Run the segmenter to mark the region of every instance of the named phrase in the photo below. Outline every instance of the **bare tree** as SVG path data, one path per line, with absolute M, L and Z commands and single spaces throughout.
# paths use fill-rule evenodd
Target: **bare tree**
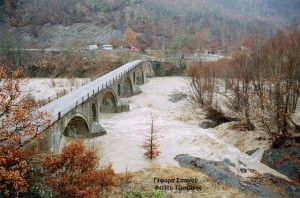
M 193 103 L 200 105 L 200 107 L 212 107 L 213 100 L 213 96 L 216 84 L 215 77 L 215 69 L 214 65 L 210 65 L 210 64 L 200 61 L 196 63 L 190 63 L 188 66 L 187 73 L 191 78 L 188 83 L 189 93 L 188 101 L 189 100 Z
M 190 64 L 187 71 L 191 79 L 189 83 L 190 100 L 200 105 L 200 107 L 208 107 L 212 105 L 212 101 L 216 101 L 213 94 L 220 94 L 224 96 L 226 100 L 223 100 L 229 109 L 236 114 L 237 118 L 242 120 L 244 128 L 249 129 L 253 129 L 255 123 L 269 134 L 274 140 L 279 139 L 289 139 L 291 130 L 298 130 L 300 127 L 292 120 L 291 116 L 296 110 L 298 106 L 300 87 L 300 69 L 299 65 L 300 59 L 300 32 L 297 28 L 297 24 L 293 23 L 288 30 L 280 30 L 273 36 L 266 40 L 263 33 L 257 32 L 253 35 L 251 44 L 241 51 L 235 54 L 232 59 L 223 65 L 223 70 L 219 67 L 207 67 L 202 63 L 194 64 Z M 225 92 L 217 90 L 219 83 L 222 79 L 225 83 Z M 220 80 L 215 80 L 215 72 Z M 227 72 L 220 72 L 220 69 Z
M 153 159 L 160 155 L 161 152 L 160 152 L 158 148 L 159 148 L 157 132 L 157 130 L 155 127 L 155 120 L 153 115 L 151 111 L 150 112 L 151 124 L 149 132 L 145 135 L 145 139 L 142 146 L 145 150 L 144 156 L 148 159 L 152 160 Z
M 238 115 L 244 123 L 247 129 L 254 129 L 254 125 L 251 122 L 251 98 L 253 90 L 251 85 L 252 75 L 251 69 L 248 58 L 246 52 L 242 52 L 235 55 L 234 58 L 234 64 L 232 67 L 232 75 L 230 79 L 226 78 L 226 88 L 228 91 L 228 93 L 223 94 L 227 100 L 226 99 L 225 103 L 227 107 Z
M 260 121 L 269 133 L 273 136 L 277 136 L 287 137 L 289 133 L 291 114 L 296 111 L 300 88 L 300 78 L 299 71 L 300 69 L 298 64 L 300 60 L 300 34 L 295 24 L 292 24 L 288 31 L 278 31 L 266 44 L 262 49 L 262 61 L 263 65 L 261 75 L 264 79 L 264 84 L 262 88 L 260 88 L 260 104 Z

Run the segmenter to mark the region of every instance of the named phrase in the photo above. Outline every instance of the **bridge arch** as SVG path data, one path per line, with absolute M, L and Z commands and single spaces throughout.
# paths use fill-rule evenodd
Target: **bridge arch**
M 132 82 L 131 81 L 129 77 L 126 77 L 123 83 L 123 97 L 128 97 L 132 96 L 133 92 Z
M 76 113 L 67 123 L 67 124 L 64 129 L 64 134 L 65 136 L 74 137 L 85 137 L 90 131 L 87 119 L 86 118 L 83 114 L 79 113 Z
M 137 67 L 136 70 L 136 84 L 139 85 L 144 84 L 144 73 L 142 67 Z
M 100 112 L 101 111 L 103 113 L 116 113 L 117 111 L 117 98 L 115 94 L 112 90 L 108 90 L 104 95 L 102 99 L 101 108 Z

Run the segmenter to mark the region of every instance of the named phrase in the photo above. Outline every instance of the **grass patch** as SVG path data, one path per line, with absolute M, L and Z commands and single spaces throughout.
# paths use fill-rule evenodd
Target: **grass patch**
M 146 197 L 156 198 L 165 197 L 183 198 L 198 197 L 216 197 L 216 195 L 220 195 L 223 197 L 249 197 L 244 193 L 234 188 L 231 188 L 222 184 L 220 184 L 201 172 L 181 167 L 169 167 L 163 168 L 157 165 L 153 165 L 141 171 L 132 173 L 124 173 L 118 174 L 118 178 L 126 178 L 122 181 L 127 180 L 127 185 L 122 185 L 127 187 L 126 189 L 122 188 L 122 192 L 115 193 L 124 197 L 133 197 L 131 198 Z M 197 182 L 177 182 L 177 178 L 182 179 L 197 179 Z M 153 178 L 165 179 L 169 179 L 175 182 L 166 183 L 158 182 Z M 163 189 L 156 189 L 156 186 L 172 186 L 174 190 Z M 188 191 L 187 188 L 192 189 L 192 188 L 201 187 L 201 191 L 194 190 Z M 175 190 L 175 186 L 180 186 L 185 190 Z

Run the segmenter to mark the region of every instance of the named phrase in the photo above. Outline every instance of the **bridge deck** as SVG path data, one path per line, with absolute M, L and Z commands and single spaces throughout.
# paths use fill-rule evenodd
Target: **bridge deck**
M 47 112 L 51 115 L 51 124 L 57 121 L 57 120 L 59 116 L 59 112 L 61 117 L 68 113 L 71 110 L 86 100 L 94 94 L 104 89 L 114 81 L 119 79 L 123 75 L 127 72 L 134 68 L 141 63 L 147 61 L 145 60 L 135 60 L 137 61 L 130 62 L 114 70 L 95 80 L 91 82 L 56 100 L 38 109 L 38 111 Z

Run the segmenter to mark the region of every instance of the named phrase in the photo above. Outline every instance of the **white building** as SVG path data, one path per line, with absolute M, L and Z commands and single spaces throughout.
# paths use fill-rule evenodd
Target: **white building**
M 102 45 L 101 48 L 101 50 L 113 50 L 113 46 L 111 45 Z
M 90 50 L 97 50 L 98 49 L 98 45 L 89 45 L 88 48 Z

